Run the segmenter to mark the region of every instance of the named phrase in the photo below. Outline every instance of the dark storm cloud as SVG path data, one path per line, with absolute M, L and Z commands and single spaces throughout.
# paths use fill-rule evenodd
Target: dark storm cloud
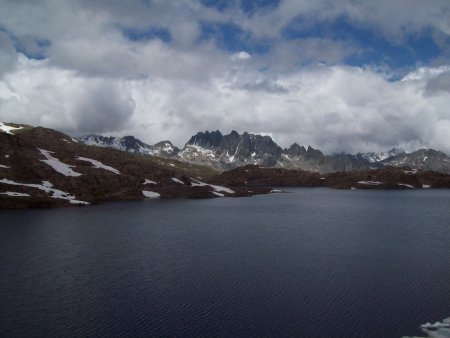
M 127 122 L 132 116 L 135 107 L 135 103 L 128 93 L 121 91 L 119 87 L 111 84 L 106 84 L 102 84 L 91 87 L 83 97 L 81 101 L 77 103 L 75 109 L 78 113 L 75 116 L 77 121 L 79 133 L 100 133 L 120 131 L 126 126 Z

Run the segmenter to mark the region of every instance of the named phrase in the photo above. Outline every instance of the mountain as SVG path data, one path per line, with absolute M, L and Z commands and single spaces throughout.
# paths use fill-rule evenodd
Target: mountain
M 376 152 L 360 153 L 359 153 L 355 156 L 358 156 L 366 160 L 371 163 L 378 163 L 392 157 L 394 157 L 405 153 L 404 149 L 394 147 L 390 150 L 386 152 L 374 153 Z
M 432 170 L 450 174 L 449 159 L 444 153 L 430 149 L 407 153 L 399 148 L 393 148 L 389 151 L 377 153 L 373 152 L 353 154 L 342 153 L 330 155 L 325 155 L 321 151 L 310 146 L 305 147 L 295 143 L 287 148 L 283 149 L 274 142 L 271 137 L 246 133 L 240 134 L 235 131 L 225 135 L 218 130 L 201 132 L 193 135 L 181 150 L 176 147 L 169 141 L 163 141 L 153 145 L 149 145 L 131 136 L 120 138 L 92 135 L 81 138 L 80 141 L 86 144 L 123 150 L 139 154 L 157 156 L 209 167 L 222 171 L 232 169 L 250 164 L 268 167 L 291 169 L 297 169 L 322 173 L 343 172 L 381 168 L 385 166 L 407 166 L 414 170 Z
M 421 149 L 411 153 L 405 153 L 392 157 L 386 159 L 382 162 L 384 166 L 404 167 L 408 167 L 414 170 L 432 170 L 437 172 L 441 172 L 445 173 L 450 174 L 450 159 L 445 153 L 431 149 Z
M 83 205 L 110 200 L 124 200 L 160 197 L 165 198 L 206 198 L 224 196 L 245 196 L 257 193 L 268 192 L 267 188 L 257 190 L 253 189 L 251 193 L 245 187 L 232 189 L 223 186 L 211 185 L 207 180 L 217 172 L 210 168 L 159 157 L 141 155 L 104 147 L 92 146 L 81 143 L 67 135 L 51 129 L 21 125 L 0 123 L 0 208 L 38 207 Z M 134 138 L 122 138 L 124 149 L 131 149 L 129 139 L 134 143 Z M 170 144 L 164 142 L 158 145 L 164 151 L 169 151 Z M 115 140 L 98 139 L 100 141 L 118 145 Z
M 213 167 L 222 170 L 226 170 L 248 164 L 255 164 L 265 166 L 274 166 L 281 154 L 282 150 L 269 136 L 256 135 L 245 132 L 241 135 L 234 131 L 227 135 L 223 135 L 219 130 L 211 132 L 200 132 L 193 136 L 191 138 L 177 156 L 180 160 L 192 163 L 199 163 Z
M 101 147 L 111 148 L 143 155 L 153 155 L 168 158 L 178 154 L 179 149 L 173 145 L 170 141 L 161 141 L 152 146 L 147 144 L 132 136 L 125 136 L 121 138 L 115 137 L 107 137 L 99 135 L 88 135 L 79 139 L 79 141 L 87 145 L 93 145 Z
M 190 138 L 186 145 L 178 154 L 177 158 L 182 161 L 210 166 L 219 170 L 228 170 L 249 164 L 270 167 L 276 167 L 290 169 L 298 169 L 323 173 L 341 171 L 347 171 L 370 168 L 367 160 L 356 156 L 343 154 L 327 156 L 320 151 L 309 146 L 306 148 L 295 143 L 284 150 L 275 143 L 271 137 L 246 133 L 240 134 L 234 131 L 227 135 L 223 135 L 219 130 L 211 132 L 207 131 L 198 133 Z
M 359 158 L 353 155 L 346 154 L 344 153 L 332 155 L 325 155 L 320 151 L 309 146 L 306 148 L 295 143 L 284 150 L 280 158 L 277 162 L 276 167 L 281 167 L 291 169 L 298 169 L 316 172 L 325 173 L 342 171 L 363 170 L 369 168 L 367 161 Z

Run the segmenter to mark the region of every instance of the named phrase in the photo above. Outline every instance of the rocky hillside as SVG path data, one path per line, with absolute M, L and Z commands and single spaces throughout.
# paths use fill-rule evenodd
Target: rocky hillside
M 119 200 L 153 198 L 159 197 L 164 198 L 202 198 L 226 196 L 245 196 L 251 194 L 244 188 L 230 189 L 226 187 L 208 184 L 209 177 L 217 173 L 210 168 L 152 156 L 141 156 L 113 149 L 85 145 L 62 133 L 47 128 L 1 123 L 0 128 L 0 207 L 10 207 L 84 205 L 109 200 Z
M 246 187 L 250 188 L 261 187 L 326 187 L 340 189 L 417 189 L 440 188 L 450 188 L 450 175 L 429 171 L 413 171 L 406 167 L 399 168 L 391 167 L 385 167 L 380 169 L 358 170 L 347 172 L 342 172 L 323 174 L 300 170 L 293 170 L 281 168 L 269 168 L 250 165 L 237 168 L 212 177 L 210 181 L 216 184 L 221 184 L 233 187 Z
M 402 149 L 394 148 L 388 151 L 379 153 L 372 152 L 353 155 L 345 153 L 326 155 L 319 150 L 309 146 L 305 147 L 295 143 L 284 149 L 280 147 L 268 136 L 256 135 L 245 132 L 241 134 L 233 131 L 225 136 L 219 130 L 211 132 L 207 131 L 198 133 L 191 138 L 181 150 L 177 148 L 169 141 L 163 141 L 152 146 L 144 143 L 130 135 L 122 138 L 95 136 L 87 136 L 79 140 L 86 144 L 117 149 L 145 155 L 151 155 L 174 159 L 188 163 L 207 166 L 222 171 L 228 170 L 250 164 L 276 168 L 297 169 L 321 173 L 343 172 L 381 168 L 385 166 L 408 166 L 413 169 L 433 170 L 450 174 L 450 158 L 443 153 L 431 149 L 427 150 L 422 149 L 412 153 L 405 153 Z
M 445 153 L 431 149 L 421 149 L 412 153 L 405 153 L 386 159 L 382 162 L 384 166 L 385 165 L 398 167 L 407 166 L 415 170 L 431 170 L 450 174 L 450 159 Z

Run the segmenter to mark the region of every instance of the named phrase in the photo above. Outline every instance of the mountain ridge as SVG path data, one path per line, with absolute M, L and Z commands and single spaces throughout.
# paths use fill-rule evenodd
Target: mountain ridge
M 350 154 L 344 152 L 336 154 L 325 155 L 321 150 L 295 143 L 283 149 L 269 136 L 244 132 L 240 134 L 234 130 L 227 134 L 223 134 L 220 130 L 210 131 L 198 132 L 189 138 L 183 148 L 179 149 L 169 141 L 162 141 L 153 145 L 149 145 L 131 136 L 121 138 L 107 137 L 96 135 L 87 136 L 79 139 L 84 143 L 123 150 L 145 155 L 150 155 L 173 159 L 194 164 L 205 165 L 221 171 L 232 169 L 249 164 L 290 169 L 298 169 L 323 173 L 381 168 L 385 166 L 399 166 L 409 165 L 411 169 L 432 170 L 446 173 L 450 173 L 450 159 L 445 153 L 431 149 L 428 156 L 421 154 L 428 149 L 420 149 L 407 154 L 403 149 L 395 147 L 387 151 Z M 400 156 L 406 157 L 403 161 Z M 136 144 L 131 144 L 132 139 Z

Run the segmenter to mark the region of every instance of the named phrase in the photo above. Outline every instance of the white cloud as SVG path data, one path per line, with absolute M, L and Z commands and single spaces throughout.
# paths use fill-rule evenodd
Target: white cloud
M 409 34 L 418 34 L 427 29 L 440 34 L 450 34 L 448 15 L 450 8 L 448 0 L 406 1 L 283 0 L 274 10 L 257 11 L 249 17 L 234 6 L 222 13 L 193 0 L 169 1 L 59 1 L 45 0 L 41 2 L 0 0 L 0 21 L 4 30 L 0 32 L 0 120 L 46 126 L 74 134 L 98 132 L 119 135 L 131 134 L 151 143 L 170 138 L 180 146 L 193 134 L 200 130 L 213 129 L 271 133 L 277 142 L 284 146 L 296 142 L 321 148 L 328 152 L 345 150 L 350 151 L 382 150 L 394 146 L 412 149 L 423 146 L 434 147 L 450 152 L 450 95 L 450 66 L 417 68 L 399 81 L 390 81 L 374 68 L 339 66 L 346 57 L 360 53 L 360 47 L 349 41 L 338 41 L 325 37 L 305 37 L 287 41 L 280 36 L 284 27 L 298 17 L 304 18 L 299 28 L 314 23 L 327 23 L 344 16 L 357 25 L 370 28 L 398 43 Z M 270 47 L 266 54 L 250 53 L 250 49 L 235 53 L 223 51 L 215 40 L 201 40 L 201 21 L 212 22 L 233 22 L 257 38 L 269 39 Z M 157 38 L 132 41 L 120 30 L 122 26 L 144 31 L 156 27 L 170 32 L 171 40 L 167 44 Z M 15 52 L 13 36 L 26 52 L 42 54 L 47 59 L 39 61 L 32 60 Z M 48 47 L 39 45 L 40 40 L 49 41 Z
M 9 37 L 5 32 L 0 31 L 0 78 L 5 73 L 13 69 L 16 63 L 17 55 L 14 47 L 12 42 Z
M 284 146 L 297 142 L 322 148 L 328 152 L 345 150 L 350 151 L 382 150 L 394 146 L 412 149 L 423 146 L 434 147 L 450 152 L 450 113 L 447 108 L 450 101 L 450 92 L 440 90 L 440 82 L 430 89 L 426 86 L 437 77 L 430 78 L 429 74 L 439 74 L 432 69 L 422 71 L 423 77 L 411 74 L 405 77 L 402 81 L 390 82 L 379 74 L 369 69 L 341 66 L 318 66 L 301 69 L 295 73 L 278 77 L 275 81 L 261 85 L 261 74 L 248 68 L 218 74 L 208 81 L 162 79 L 106 79 L 81 76 L 74 72 L 50 66 L 47 61 L 32 61 L 22 58 L 19 69 L 5 77 L 3 88 L 9 88 L 9 94 L 2 88 L 0 97 L 0 120 L 22 122 L 56 128 L 75 134 L 99 131 L 118 135 L 133 134 L 150 143 L 169 138 L 181 146 L 193 134 L 199 130 L 220 128 L 224 133 L 232 130 L 256 132 L 271 132 L 277 142 Z M 272 91 L 269 84 L 279 86 L 284 91 Z M 250 84 L 261 87 L 255 89 Z
M 40 125 L 73 133 L 111 132 L 123 129 L 134 110 L 134 102 L 128 90 L 123 87 L 123 81 L 118 80 L 110 81 L 106 79 L 82 77 L 71 71 L 49 66 L 47 61 L 31 61 L 22 55 L 16 72 L 5 75 L 0 87 L 0 120 L 36 125 Z
M 247 60 L 251 58 L 251 55 L 248 53 L 244 51 L 241 51 L 232 55 L 232 60 Z

